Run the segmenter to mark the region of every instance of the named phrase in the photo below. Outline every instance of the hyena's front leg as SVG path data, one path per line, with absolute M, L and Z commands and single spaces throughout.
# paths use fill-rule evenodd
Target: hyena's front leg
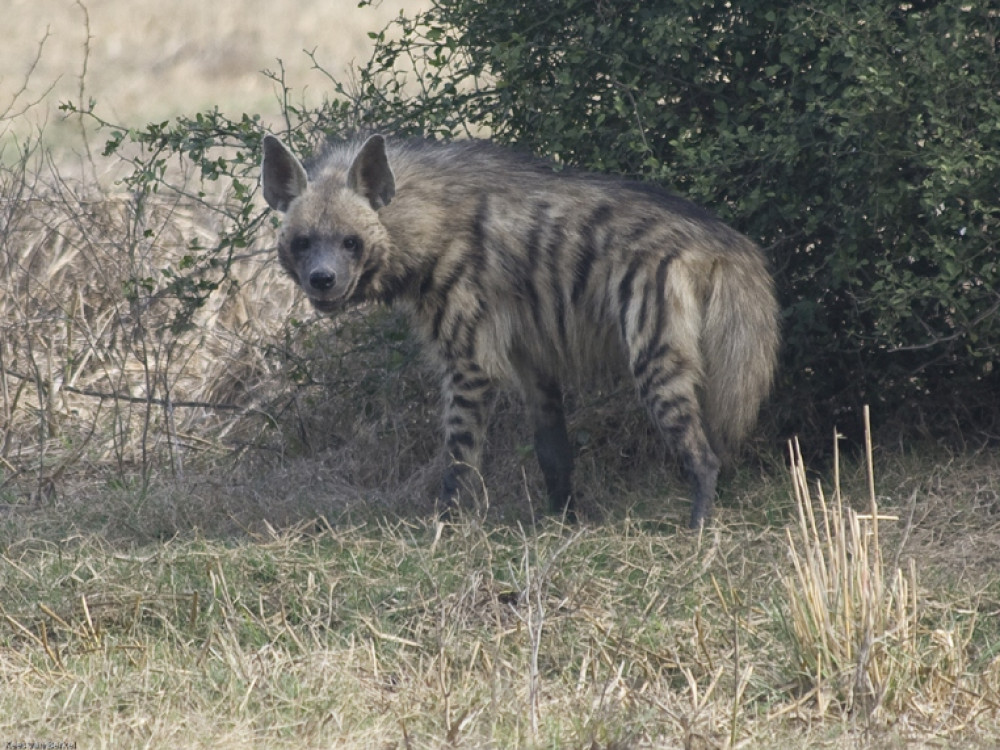
M 555 379 L 535 373 L 520 376 L 521 386 L 534 428 L 534 449 L 545 481 L 551 513 L 564 514 L 569 521 L 576 521 L 571 482 L 573 458 L 566 427 L 562 391 L 559 384 Z
M 442 509 L 446 511 L 462 499 L 476 497 L 481 489 L 480 480 L 478 476 L 489 408 L 495 389 L 494 384 L 475 363 L 458 363 L 445 375 L 443 388 L 445 445 L 450 463 L 444 474 L 440 498 Z

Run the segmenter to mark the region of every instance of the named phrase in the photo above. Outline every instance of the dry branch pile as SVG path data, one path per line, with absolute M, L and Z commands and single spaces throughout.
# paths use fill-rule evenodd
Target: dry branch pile
M 0 406 L 2 410 L 4 481 L 34 475 L 37 492 L 51 486 L 73 464 L 137 466 L 145 473 L 165 464 L 181 471 L 187 457 L 234 429 L 243 415 L 269 405 L 277 360 L 271 354 L 279 344 L 298 303 L 292 287 L 282 282 L 268 254 L 252 248 L 233 263 L 222 285 L 184 326 L 172 325 L 180 303 L 163 283 L 164 271 L 182 267 L 193 241 L 212 242 L 217 234 L 219 212 L 183 196 L 140 201 L 126 194 L 63 178 L 55 165 L 29 152 L 17 167 L 0 171 Z M 219 205 L 227 199 L 225 192 L 203 199 Z

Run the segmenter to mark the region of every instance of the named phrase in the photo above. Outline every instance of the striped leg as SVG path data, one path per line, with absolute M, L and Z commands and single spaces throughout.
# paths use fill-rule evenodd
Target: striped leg
M 476 497 L 480 488 L 475 472 L 479 471 L 489 409 L 494 393 L 494 385 L 475 363 L 464 363 L 445 376 L 444 389 L 444 409 L 445 446 L 451 462 L 444 475 L 440 498 L 444 510 L 463 500 Z
M 692 507 L 690 526 L 696 529 L 706 521 L 711 511 L 721 462 L 711 447 L 704 428 L 698 394 L 702 370 L 699 346 L 700 306 L 683 285 L 683 278 L 667 277 L 671 258 L 660 260 L 654 272 L 638 263 L 630 266 L 619 284 L 620 329 L 628 351 L 630 364 L 640 399 L 644 403 L 670 448 L 682 463 L 692 486 Z
M 642 398 L 671 449 L 683 464 L 692 487 L 692 507 L 690 519 L 690 528 L 697 528 L 705 522 L 711 513 L 720 465 L 720 461 L 710 446 L 704 431 L 691 373 L 681 371 L 670 376 L 661 371 L 661 378 L 652 377 L 639 387 Z

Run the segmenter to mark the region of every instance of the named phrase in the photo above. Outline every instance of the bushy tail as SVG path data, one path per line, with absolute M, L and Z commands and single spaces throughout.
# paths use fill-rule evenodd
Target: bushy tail
M 704 312 L 701 340 L 704 374 L 703 410 L 706 429 L 715 451 L 726 463 L 755 424 L 760 405 L 772 387 L 779 343 L 778 309 L 772 280 L 758 252 L 733 252 L 715 265 L 710 282 L 708 301 Z

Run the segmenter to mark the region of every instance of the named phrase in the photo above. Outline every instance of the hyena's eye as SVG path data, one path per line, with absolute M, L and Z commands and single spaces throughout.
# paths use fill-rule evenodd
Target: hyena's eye
M 358 255 L 362 249 L 362 241 L 359 237 L 351 235 L 344 238 L 342 244 L 344 250 L 351 254 Z
M 306 251 L 310 248 L 311 241 L 308 236 L 298 235 L 291 240 L 290 247 L 292 253 L 298 254 Z

